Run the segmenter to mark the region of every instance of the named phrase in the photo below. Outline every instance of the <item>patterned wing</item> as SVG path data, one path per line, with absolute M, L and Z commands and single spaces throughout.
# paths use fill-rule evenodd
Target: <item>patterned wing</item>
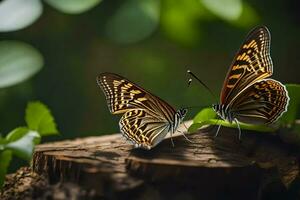
M 256 28 L 249 33 L 237 54 L 228 72 L 224 82 L 220 97 L 220 103 L 226 105 L 240 92 L 248 86 L 251 85 L 257 81 L 271 76 L 273 72 L 272 61 L 270 55 L 270 33 L 266 27 L 262 26 Z
M 98 76 L 97 79 L 98 84 L 105 94 L 108 106 L 112 114 L 124 113 L 119 123 L 120 129 L 124 136 L 134 143 L 135 147 L 140 147 L 146 149 L 150 149 L 160 142 L 166 135 L 176 124 L 175 115 L 176 112 L 174 108 L 158 97 L 148 92 L 134 83 L 118 75 L 110 73 L 103 73 Z
M 136 84 L 130 81 L 125 78 L 113 73 L 101 73 L 97 78 L 97 82 L 105 94 L 108 106 L 111 113 L 114 114 L 124 113 L 132 109 L 145 109 L 149 112 L 155 113 L 163 116 L 170 121 L 171 121 L 175 113 L 175 109 L 167 103 L 158 97 L 154 95 L 140 87 Z
M 124 136 L 132 142 L 136 147 L 140 147 L 148 150 L 152 148 L 158 144 L 166 135 L 170 129 L 168 121 L 164 121 L 159 118 L 151 113 L 148 113 L 147 110 L 140 109 L 136 109 L 126 112 L 121 118 L 119 123 L 120 129 Z
M 232 105 L 231 110 L 235 118 L 242 122 L 254 124 L 258 124 L 271 123 L 277 120 L 287 109 L 289 99 L 287 91 L 284 85 L 277 81 L 272 79 L 265 79 L 255 83 L 243 91 L 238 97 L 234 99 Z

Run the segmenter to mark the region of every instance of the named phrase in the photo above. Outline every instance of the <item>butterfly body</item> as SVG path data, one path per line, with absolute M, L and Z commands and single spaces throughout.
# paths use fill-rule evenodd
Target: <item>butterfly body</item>
M 268 124 L 277 120 L 287 109 L 289 98 L 288 93 L 284 85 L 273 79 L 269 78 L 273 73 L 273 66 L 270 54 L 270 34 L 268 30 L 265 26 L 261 26 L 254 29 L 249 33 L 237 54 L 226 76 L 220 96 L 220 103 L 212 106 L 219 117 L 231 123 L 236 122 L 236 123 L 241 122 L 253 124 Z
M 226 105 L 222 104 L 213 104 L 212 107 L 214 110 L 218 115 L 220 117 L 224 120 L 229 121 L 231 123 L 233 122 L 234 118 L 234 113 L 231 112 Z
M 187 113 L 187 109 L 180 109 L 177 111 L 171 106 L 163 100 L 147 91 L 136 84 L 121 76 L 111 73 L 102 73 L 97 78 L 97 82 L 105 94 L 108 107 L 112 114 L 123 114 L 119 122 L 119 125 L 121 133 L 138 148 L 151 149 L 164 139 L 168 132 L 172 134 L 175 133 L 179 125 Z
M 236 120 L 240 122 L 255 124 L 266 124 L 271 123 L 275 121 L 286 111 L 289 99 L 288 94 L 284 85 L 277 81 L 273 79 L 263 79 L 265 80 L 258 81 L 242 92 L 240 97 L 235 98 L 230 104 L 215 104 L 212 106 L 215 111 L 223 120 L 227 120 L 231 123 Z

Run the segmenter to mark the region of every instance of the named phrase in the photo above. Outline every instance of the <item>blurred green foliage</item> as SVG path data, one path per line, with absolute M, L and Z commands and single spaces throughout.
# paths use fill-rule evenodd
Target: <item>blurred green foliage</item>
M 39 18 L 42 13 L 43 9 L 41 1 L 37 0 L 28 0 L 24 1 L 20 0 L 5 0 L 0 2 L 0 30 L 1 32 L 14 31 L 25 28 L 33 23 Z
M 0 188 L 1 188 L 4 182 L 4 178 L 7 172 L 7 170 L 9 166 L 10 162 L 12 158 L 12 152 L 10 150 L 6 150 L 4 151 L 0 151 L 0 158 L 1 162 L 0 163 Z
M 95 6 L 102 1 L 100 0 L 83 0 L 85 1 L 79 0 L 45 0 L 48 4 L 52 6 L 58 10 L 65 13 L 72 14 L 79 14 L 87 11 Z
M 43 58 L 41 54 L 31 46 L 25 43 L 20 42 L 16 41 L 0 41 L 0 89 L 2 88 L 11 86 L 17 84 L 26 80 L 38 72 L 42 68 L 43 64 Z
M 243 9 L 243 5 L 241 0 L 201 0 L 202 4 L 209 10 L 217 16 L 225 20 L 231 21 L 236 20 L 240 17 Z
M 139 41 L 146 38 L 155 31 L 159 23 L 160 11 L 160 0 L 129 0 L 119 7 L 108 22 L 106 28 L 108 36 L 113 40 L 117 42 L 122 44 L 138 42 Z

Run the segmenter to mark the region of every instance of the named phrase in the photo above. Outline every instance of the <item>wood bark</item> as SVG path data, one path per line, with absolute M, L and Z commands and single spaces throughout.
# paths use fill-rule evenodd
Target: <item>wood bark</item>
M 237 130 L 224 128 L 216 139 L 213 135 L 216 129 L 207 128 L 196 133 L 187 135 L 193 144 L 180 135 L 173 137 L 175 145 L 173 148 L 169 137 L 153 149 L 149 151 L 140 149 L 135 149 L 119 134 L 95 137 L 91 137 L 44 144 L 37 146 L 34 154 L 32 166 L 34 172 L 40 174 L 45 173 L 49 179 L 51 184 L 58 182 L 71 182 L 77 184 L 81 187 L 93 191 L 97 197 L 108 199 L 236 199 L 266 199 L 274 197 L 286 197 L 289 187 L 298 176 L 299 168 L 297 155 L 293 152 L 289 146 L 273 135 L 243 131 L 242 140 L 237 140 Z

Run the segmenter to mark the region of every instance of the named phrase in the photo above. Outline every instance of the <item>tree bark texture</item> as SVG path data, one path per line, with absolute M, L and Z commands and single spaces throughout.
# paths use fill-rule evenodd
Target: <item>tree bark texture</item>
M 87 190 L 96 199 L 200 199 L 284 199 L 290 195 L 289 190 L 298 178 L 299 166 L 297 154 L 277 137 L 269 134 L 249 132 L 243 131 L 241 142 L 237 138 L 238 131 L 234 129 L 222 128 L 218 138 L 213 136 L 217 129 L 207 128 L 195 133 L 187 135 L 192 142 L 188 142 L 181 134 L 173 137 L 175 145 L 173 148 L 170 138 L 167 138 L 152 150 L 133 149 L 132 145 L 128 144 L 120 134 L 75 139 L 38 145 L 33 156 L 32 169 L 35 174 L 44 175 L 48 178 L 49 184 L 66 183 L 76 184 L 81 189 Z

